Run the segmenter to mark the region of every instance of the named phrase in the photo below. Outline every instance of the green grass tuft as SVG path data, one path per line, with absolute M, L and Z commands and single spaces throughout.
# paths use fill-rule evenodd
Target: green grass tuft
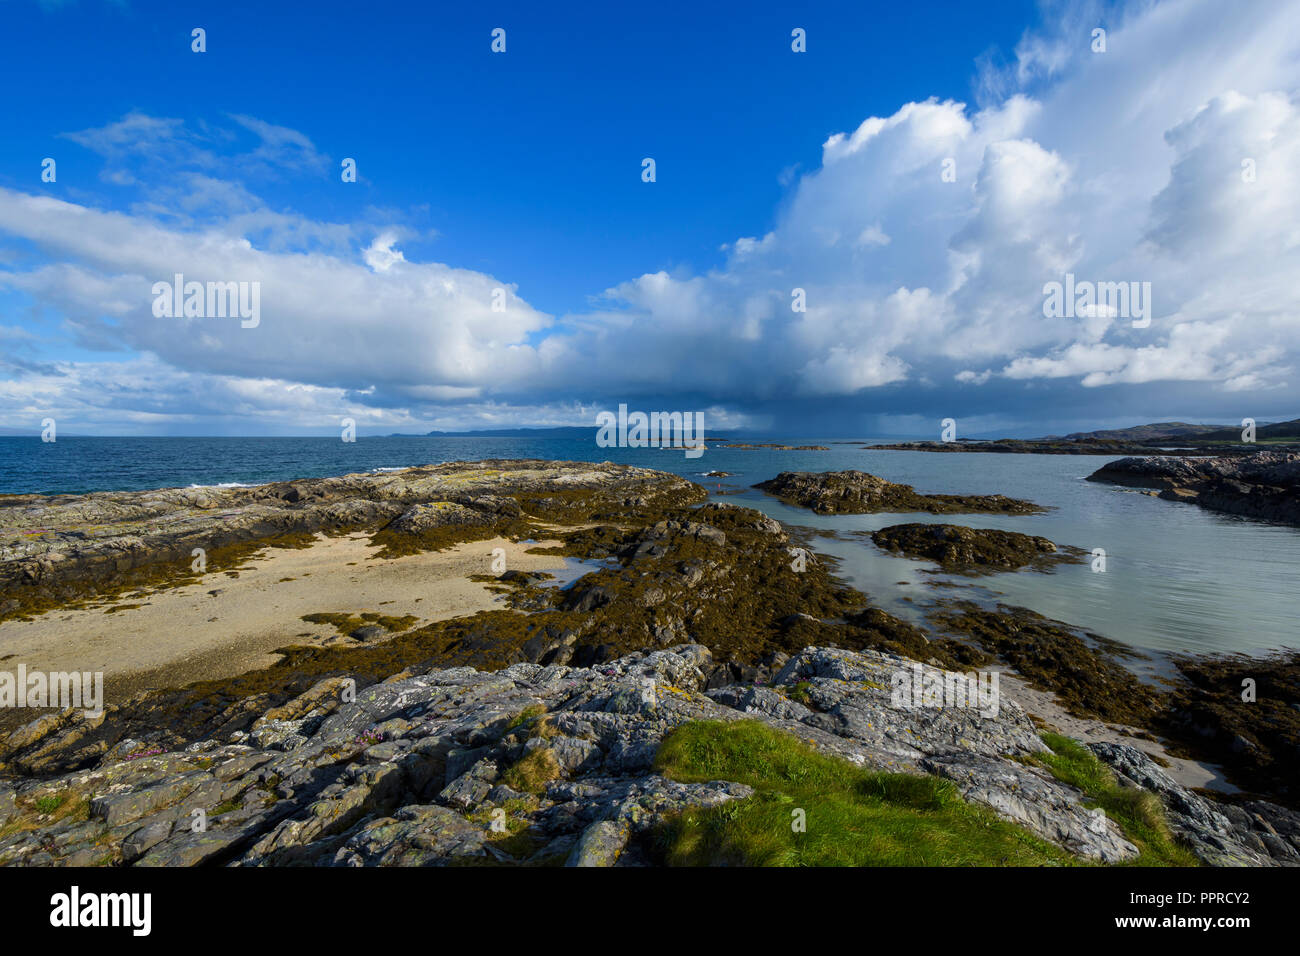
M 548 783 L 559 778 L 563 773 L 553 752 L 546 748 L 542 747 L 533 750 L 524 756 L 504 773 L 503 782 L 516 791 L 534 794 L 544 793 Z
M 870 771 L 817 752 L 793 736 L 755 721 L 688 723 L 665 738 L 656 759 L 656 770 L 683 783 L 726 779 L 751 785 L 757 792 L 752 798 L 705 809 L 690 809 L 670 819 L 655 835 L 654 850 L 666 864 L 680 865 L 823 866 L 920 866 L 1071 865 L 1077 861 L 1067 852 L 998 817 L 987 809 L 963 802 L 950 782 L 928 776 Z M 802 809 L 807 832 L 796 832 L 792 826 Z
M 35 807 L 38 813 L 45 814 L 49 814 L 54 813 L 62 804 L 65 798 L 61 795 L 39 797 L 35 802 Z
M 543 715 L 547 712 L 545 706 L 538 704 L 533 704 L 526 707 L 512 718 L 506 728 L 507 732 L 515 729 L 525 724 L 530 723 Z
M 786 694 L 788 698 L 797 702 L 805 706 L 810 706 L 811 702 L 811 683 L 806 681 L 801 681 L 786 689 Z

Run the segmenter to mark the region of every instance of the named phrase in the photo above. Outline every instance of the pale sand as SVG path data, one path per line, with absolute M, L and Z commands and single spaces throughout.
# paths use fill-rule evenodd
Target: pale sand
M 106 613 L 104 607 L 51 611 L 32 621 L 0 622 L 0 669 L 13 671 L 20 662 L 30 671 L 103 672 L 109 704 L 145 687 L 181 686 L 195 680 L 227 677 L 272 664 L 280 658 L 271 651 L 289 644 L 367 646 L 340 634 L 332 625 L 306 623 L 301 616 L 318 612 L 374 612 L 399 617 L 411 614 L 419 619 L 416 626 L 503 606 L 498 595 L 468 576 L 491 573 L 492 549 L 504 548 L 508 570 L 551 571 L 565 566 L 564 557 L 530 554 L 525 550 L 558 542 L 514 542 L 501 538 L 471 542 L 447 550 L 378 560 L 365 534 L 320 539 L 306 549 L 274 549 L 239 568 L 237 578 L 220 571 L 206 574 L 199 582 L 139 597 L 122 597 L 108 605 L 141 603 L 141 607 Z

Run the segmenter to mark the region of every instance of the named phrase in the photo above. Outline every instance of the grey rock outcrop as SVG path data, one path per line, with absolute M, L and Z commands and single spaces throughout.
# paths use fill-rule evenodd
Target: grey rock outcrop
M 1215 804 L 1178 784 L 1143 752 L 1131 746 L 1107 742 L 1094 742 L 1088 746 L 1100 759 L 1111 767 L 1121 785 L 1138 788 L 1154 793 L 1160 799 L 1172 832 L 1190 845 L 1198 857 L 1210 864 L 1222 866 L 1253 866 L 1273 864 L 1300 865 L 1300 815 L 1285 808 L 1259 801 L 1248 804 L 1253 810 L 1229 804 Z
M 713 659 L 701 645 L 679 645 L 586 668 L 520 663 L 492 673 L 465 667 L 439 669 L 366 687 L 349 703 L 339 700 L 344 681 L 335 677 L 258 719 L 252 732 L 196 742 L 182 752 L 152 753 L 147 741 L 130 741 L 90 769 L 50 779 L 0 781 L 0 864 L 226 865 L 442 865 L 468 863 L 624 866 L 645 862 L 642 839 L 671 813 L 750 797 L 750 787 L 734 781 L 679 782 L 656 773 L 655 756 L 666 734 L 687 721 L 754 719 L 795 734 L 821 751 L 873 769 L 936 774 L 952 781 L 963 796 L 1088 860 L 1119 863 L 1138 854 L 1112 821 L 1086 807 L 1084 795 L 1024 759 L 1047 750 L 1026 713 L 1006 699 L 995 709 L 900 707 L 891 698 L 894 675 L 921 665 L 887 653 L 810 647 L 786 661 L 769 686 L 731 685 L 705 690 Z M 1291 861 L 1300 824 L 1279 808 L 1221 811 L 1178 785 L 1135 748 L 1097 744 L 1093 748 L 1124 782 L 1159 795 L 1174 827 L 1209 863 L 1257 866 Z M 947 673 L 923 667 L 923 676 L 945 677 Z
M 1259 451 L 1254 453 L 1212 458 L 1130 457 L 1109 463 L 1088 476 L 1088 480 L 1140 488 L 1159 489 L 1158 496 L 1162 499 L 1192 503 L 1211 510 L 1300 527 L 1300 452 Z

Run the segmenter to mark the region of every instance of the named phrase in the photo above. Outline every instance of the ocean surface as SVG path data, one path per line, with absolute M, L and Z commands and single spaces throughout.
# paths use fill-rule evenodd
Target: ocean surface
M 1300 530 L 1223 515 L 1082 479 L 1113 457 L 869 451 L 854 443 L 786 437 L 787 444 L 826 444 L 830 451 L 741 450 L 712 445 L 700 458 L 688 459 L 680 449 L 597 448 L 593 439 L 426 437 L 359 438 L 354 444 L 334 438 L 63 438 L 44 444 L 36 437 L 0 437 L 0 493 L 61 493 L 260 483 L 482 458 L 534 458 L 599 462 L 609 460 L 669 471 L 696 480 L 727 501 L 754 507 L 788 524 L 847 532 L 866 531 L 906 521 L 942 521 L 1043 535 L 1056 543 L 1106 551 L 1106 573 L 1094 573 L 1090 563 L 1060 566 L 1051 573 L 1015 572 L 974 579 L 935 573 L 933 564 L 886 554 L 863 537 L 816 538 L 814 548 L 839 559 L 838 573 L 884 609 L 920 624 L 934 600 L 954 596 L 1019 605 L 1143 650 L 1158 653 L 1260 652 L 1281 647 L 1300 648 L 1295 597 L 1300 580 Z M 1001 493 L 1052 508 L 1047 514 L 1025 517 L 897 515 L 820 516 L 785 504 L 749 487 L 782 471 L 832 471 L 852 468 L 867 471 L 927 493 Z M 733 472 L 733 478 L 705 477 L 709 470 Z M 935 582 L 957 583 L 959 588 L 931 587 Z

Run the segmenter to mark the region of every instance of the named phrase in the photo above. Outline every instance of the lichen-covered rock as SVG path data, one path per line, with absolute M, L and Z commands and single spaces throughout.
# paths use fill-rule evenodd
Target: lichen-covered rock
M 354 866 L 415 866 L 444 865 L 486 858 L 487 831 L 453 810 L 440 805 L 410 805 L 400 809 L 392 816 L 363 825 L 343 843 L 331 861 L 333 865 Z
M 929 757 L 922 761 L 922 769 L 954 781 L 964 798 L 987 805 L 1000 815 L 1085 858 L 1107 863 L 1119 863 L 1139 856 L 1138 848 L 1126 839 L 1119 827 L 1101 812 L 1091 812 L 1082 805 L 1081 795 L 1071 787 L 1027 766 L 1008 761 L 985 757 L 970 758 L 950 757 Z
M 1085 808 L 1082 794 L 1023 759 L 1046 749 L 1028 716 L 1012 702 L 975 698 L 976 706 L 930 706 L 898 699 L 899 676 L 921 682 L 961 677 L 887 653 L 810 646 L 784 662 L 767 686 L 731 685 L 704 690 L 712 655 L 697 644 L 630 654 L 591 668 L 519 663 L 491 673 L 466 667 L 436 669 L 367 687 L 355 700 L 338 701 L 339 684 L 322 682 L 288 704 L 266 710 L 244 742 L 201 741 L 180 752 L 151 753 L 141 740 L 101 758 L 93 767 L 49 778 L 0 781 L 0 863 L 11 865 L 445 865 L 469 863 L 628 866 L 646 862 L 646 839 L 669 815 L 751 797 L 751 788 L 737 781 L 681 782 L 656 773 L 655 756 L 666 735 L 687 722 L 757 719 L 861 767 L 942 775 L 965 797 L 1086 859 L 1120 863 L 1137 853 L 1112 822 Z M 1219 809 L 1178 786 L 1134 749 L 1095 744 L 1094 749 L 1126 782 L 1159 795 L 1175 828 L 1206 861 L 1223 864 L 1293 863 L 1300 816 L 1263 804 Z M 281 725 L 293 725 L 294 747 L 285 748 Z
M 627 844 L 630 834 L 630 826 L 624 821 L 603 820 L 592 824 L 583 831 L 568 860 L 567 865 L 577 867 L 609 867 L 615 864 Z
M 394 530 L 407 534 L 423 534 L 431 529 L 453 525 L 490 525 L 495 520 L 493 514 L 447 501 L 416 505 L 408 509 L 389 526 Z

